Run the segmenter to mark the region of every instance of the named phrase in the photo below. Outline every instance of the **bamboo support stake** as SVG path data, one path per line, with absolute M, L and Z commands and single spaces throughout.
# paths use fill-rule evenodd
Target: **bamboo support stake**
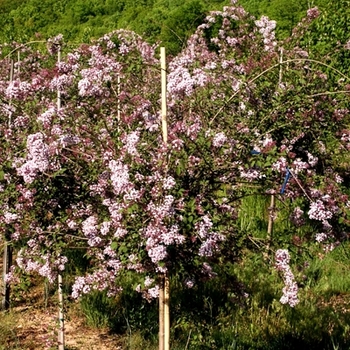
M 168 141 L 167 119 L 167 86 L 166 65 L 166 60 L 165 49 L 166 48 L 162 47 L 160 48 L 161 52 L 161 77 L 162 95 L 161 99 L 162 117 L 162 126 L 163 140 L 166 145 Z
M 170 283 L 168 274 L 167 273 L 164 277 L 164 350 L 169 350 L 170 346 Z
M 65 343 L 64 334 L 64 322 L 63 303 L 63 293 L 62 286 L 63 282 L 61 273 L 58 276 L 58 296 L 59 306 L 58 304 L 59 310 L 59 316 L 58 314 L 59 320 L 58 339 L 58 349 L 60 350 L 64 350 Z
M 17 71 L 18 77 L 21 71 L 20 66 L 20 51 L 17 51 L 17 66 L 18 64 L 17 69 Z
M 61 108 L 61 92 L 59 88 L 57 88 L 57 110 L 60 110 Z M 61 61 L 61 51 L 59 48 L 58 53 L 58 65 Z
M 273 226 L 275 211 L 275 195 L 273 194 L 272 193 L 271 197 L 269 209 L 268 227 L 267 232 L 267 243 L 265 255 L 265 259 L 268 259 L 270 247 L 272 242 L 272 238 Z M 279 78 L 279 86 L 280 86 L 282 82 L 283 72 L 283 65 L 282 67 L 283 59 L 283 48 L 281 48 L 280 51 L 280 56 L 279 63 L 280 61 Z
M 271 196 L 270 205 L 268 211 L 268 216 L 269 214 L 268 220 L 267 237 L 267 243 L 266 248 L 265 257 L 266 261 L 268 259 L 270 247 L 272 239 L 273 225 L 274 220 L 275 202 L 275 196 L 273 193 Z
M 58 277 L 58 317 L 59 321 L 58 338 L 58 350 L 64 350 L 65 344 L 64 323 L 64 317 L 63 294 L 62 283 L 63 285 L 62 276 L 59 272 Z M 58 87 L 57 92 L 57 110 L 61 109 L 61 92 Z M 58 63 L 62 62 L 61 61 L 61 51 L 59 48 L 58 53 Z
M 14 63 L 13 59 L 11 59 L 10 64 L 10 82 L 12 82 L 14 77 Z
M 159 297 L 159 350 L 164 350 L 164 280 L 162 274 L 160 277 Z
M 14 73 L 14 63 L 13 59 L 11 59 L 10 64 L 10 83 L 14 82 L 13 81 Z M 9 105 L 9 110 L 8 127 L 12 126 L 11 125 L 12 119 L 12 107 L 11 109 L 12 104 L 12 100 L 10 98 Z
M 10 272 L 10 268 L 12 264 L 12 248 L 9 244 L 10 236 L 8 232 L 6 232 L 5 237 L 3 257 L 3 262 L 2 291 L 2 295 L 1 310 L 8 310 L 10 305 L 10 287 L 5 278 L 6 275 Z M 13 82 L 14 74 L 14 62 L 11 58 L 10 65 L 10 73 L 9 80 L 11 84 Z M 11 125 L 12 119 L 12 112 L 11 108 L 12 102 L 10 99 L 9 103 L 10 109 L 9 108 L 8 127 L 12 126 Z
M 283 83 L 282 82 L 282 75 L 283 71 L 282 69 L 283 65 L 282 67 L 283 61 L 283 48 L 281 48 L 280 51 L 280 57 L 279 64 L 280 62 L 279 75 L 279 84 Z
M 161 276 L 161 282 L 159 294 L 159 305 L 160 309 L 159 313 L 160 318 L 159 323 L 160 328 L 159 335 L 159 350 L 169 350 L 170 346 L 170 309 L 169 305 L 170 299 L 170 288 L 169 277 L 167 273 Z M 162 129 L 163 141 L 165 145 L 167 145 L 168 139 L 167 116 L 167 87 L 166 64 L 166 57 L 165 48 L 161 46 L 160 50 L 161 66 L 161 107 Z
M 118 96 L 117 109 L 118 128 L 119 129 L 121 113 L 120 102 L 120 76 L 118 73 L 117 82 L 117 92 Z

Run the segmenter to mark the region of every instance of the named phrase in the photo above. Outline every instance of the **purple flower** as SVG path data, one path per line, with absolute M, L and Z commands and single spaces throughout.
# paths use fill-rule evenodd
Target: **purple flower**
M 298 288 L 297 284 L 294 279 L 294 276 L 290 268 L 289 264 L 290 260 L 290 256 L 288 250 L 284 249 L 278 249 L 275 254 L 275 265 L 278 271 L 281 271 L 283 274 L 283 280 L 285 285 L 282 291 L 284 293 L 280 299 L 281 304 L 288 304 L 292 307 L 295 307 L 299 303 L 298 294 Z
M 131 155 L 138 155 L 138 150 L 137 152 L 136 145 L 138 144 L 140 136 L 140 132 L 138 131 L 134 131 L 122 138 L 122 142 L 124 143 L 126 151 Z
M 312 219 L 320 221 L 324 221 L 332 218 L 334 216 L 333 215 L 332 211 L 328 210 L 325 206 L 324 202 L 320 200 L 315 200 L 317 201 L 312 202 L 310 206 L 310 210 L 308 212 L 309 218 Z
M 315 8 L 308 9 L 307 12 L 307 18 L 311 20 L 315 19 L 320 16 L 320 12 L 318 8 L 319 7 L 313 7 Z
M 50 54 L 52 55 L 57 53 L 61 48 L 63 44 L 63 36 L 62 34 L 58 34 L 58 35 L 52 38 L 49 38 L 47 42 L 47 48 Z
M 153 247 L 148 250 L 148 254 L 151 259 L 153 263 L 157 263 L 163 260 L 167 257 L 167 254 L 166 247 L 162 245 L 158 245 Z
M 109 168 L 111 171 L 111 179 L 113 188 L 116 195 L 118 195 L 127 192 L 132 186 L 132 185 L 129 180 L 129 170 L 128 166 L 124 164 L 119 161 L 111 160 L 109 163 Z
M 299 208 L 301 207 L 296 207 L 293 211 L 293 212 L 290 217 L 290 218 L 294 225 L 296 225 L 298 227 L 302 226 L 305 222 L 304 216 L 303 218 L 304 212 Z
M 196 229 L 200 238 L 201 238 L 202 242 L 201 246 L 200 246 L 198 254 L 201 256 L 206 256 L 210 257 L 214 255 L 219 249 L 219 242 L 225 241 L 225 237 L 223 235 L 211 230 L 213 224 L 210 218 L 206 214 L 200 222 L 196 223 Z
M 6 90 L 6 97 L 10 98 L 11 99 L 25 99 L 31 92 L 31 84 L 27 82 L 23 82 L 18 80 L 15 80 L 11 82 Z
M 227 140 L 227 138 L 223 132 L 220 132 L 216 134 L 213 139 L 213 146 L 216 147 L 222 147 L 225 143 Z
M 260 20 L 256 20 L 255 23 L 263 37 L 263 40 L 265 51 L 273 51 L 273 50 L 277 43 L 276 44 L 275 37 L 275 33 L 274 31 L 276 27 L 276 21 L 271 20 L 271 22 L 266 16 L 262 16 Z
M 16 169 L 19 175 L 24 177 L 24 182 L 31 183 L 36 177 L 38 172 L 44 172 L 48 169 L 49 165 L 49 150 L 48 146 L 44 142 L 44 134 L 40 133 L 28 135 L 27 142 L 27 151 L 28 149 L 27 161 L 21 166 Z
M 184 283 L 186 287 L 190 289 L 194 287 L 195 283 L 195 281 L 193 279 L 187 278 Z

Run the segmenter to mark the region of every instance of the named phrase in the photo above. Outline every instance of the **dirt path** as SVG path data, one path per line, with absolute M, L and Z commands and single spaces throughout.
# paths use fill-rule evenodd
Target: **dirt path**
M 57 310 L 52 306 L 46 309 L 33 306 L 14 307 L 8 314 L 3 314 L 1 318 L 7 320 L 7 335 L 6 345 L 0 343 L 0 350 L 5 345 L 5 349 L 35 350 L 41 350 L 48 349 L 52 346 L 57 348 L 57 331 L 56 327 L 57 319 Z M 121 340 L 114 336 L 109 334 L 107 329 L 94 329 L 86 326 L 83 320 L 75 315 L 69 315 L 65 323 L 65 350 L 122 350 Z M 1 336 L 0 340 L 4 341 Z
M 47 301 L 47 306 L 44 297 L 44 286 L 39 284 L 30 288 L 21 299 L 16 299 L 15 295 L 12 295 L 12 308 L 7 312 L 0 311 L 0 350 L 38 350 L 57 349 L 57 335 L 58 313 L 56 294 L 52 295 Z M 121 339 L 114 335 L 109 334 L 108 329 L 97 329 L 89 327 L 85 324 L 84 319 L 79 309 L 79 304 L 72 302 L 66 304 L 67 310 L 65 316 L 65 350 L 123 350 Z
M 57 321 L 57 310 L 51 307 L 47 309 L 37 309 L 31 307 L 29 308 L 13 310 L 14 315 L 17 320 L 16 325 L 14 330 L 16 334 L 16 340 L 21 349 L 32 350 L 42 350 L 47 349 L 51 346 L 57 346 L 57 338 L 55 325 Z M 81 319 L 75 317 L 65 321 L 65 346 L 67 350 L 123 350 L 117 338 L 108 334 L 108 330 L 104 329 L 99 330 L 87 327 Z

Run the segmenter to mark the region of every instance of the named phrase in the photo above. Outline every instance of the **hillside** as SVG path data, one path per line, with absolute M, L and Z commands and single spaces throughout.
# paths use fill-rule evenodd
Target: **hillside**
M 84 42 L 89 42 L 91 38 L 97 38 L 115 29 L 131 29 L 144 37 L 152 43 L 161 41 L 164 46 L 172 53 L 178 52 L 184 45 L 188 37 L 203 20 L 207 13 L 212 10 L 221 10 L 223 6 L 231 4 L 229 0 L 187 0 L 183 1 L 145 0 L 132 1 L 128 0 L 62 0 L 58 1 L 50 0 L 2 0 L 0 4 L 0 42 L 7 42 L 14 41 L 23 42 L 40 38 L 46 38 L 62 33 L 67 41 Z M 256 16 L 266 15 L 277 21 L 277 35 L 284 37 L 290 34 L 292 29 L 306 14 L 306 10 L 312 6 L 317 5 L 323 10 L 330 5 L 328 1 L 322 0 L 309 1 L 285 0 L 260 1 L 254 0 L 240 0 L 239 3 L 250 12 Z
M 87 42 L 92 38 L 96 38 L 115 29 L 123 28 L 133 30 L 147 38 L 151 42 L 161 41 L 174 52 L 179 50 L 188 36 L 200 24 L 209 10 L 222 8 L 229 1 L 201 0 L 173 1 L 164 1 L 160 0 L 154 1 L 147 0 L 139 1 L 123 0 L 119 1 L 105 0 L 64 0 L 60 1 L 46 0 L 33 0 L 19 1 L 5 0 L 0 3 L 1 23 L 0 38 L 2 42 L 14 41 L 24 42 L 36 38 L 47 38 L 62 33 L 67 41 Z

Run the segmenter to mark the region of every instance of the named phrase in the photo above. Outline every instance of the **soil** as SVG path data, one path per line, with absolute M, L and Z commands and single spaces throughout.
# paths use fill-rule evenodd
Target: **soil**
M 58 349 L 58 343 L 57 328 L 58 320 L 58 309 L 56 299 L 57 295 L 52 295 L 46 302 L 44 296 L 44 287 L 39 285 L 27 291 L 25 298 L 18 300 L 11 300 L 12 306 L 10 310 L 5 312 L 0 311 L 0 321 L 4 330 L 0 330 L 0 348 L 2 350 L 39 350 Z M 79 304 L 72 301 L 67 303 L 64 328 L 65 332 L 65 350 L 123 350 L 122 339 L 110 333 L 108 329 L 100 329 L 92 328 L 86 325 L 85 320 L 79 309 Z
M 33 307 L 26 307 L 24 308 L 14 308 L 12 312 L 17 321 L 13 330 L 15 336 L 12 342 L 15 349 L 28 350 L 42 350 L 52 348 L 57 348 L 57 330 L 55 326 L 57 321 L 57 314 L 55 308 L 51 307 L 46 309 L 37 309 Z M 87 327 L 82 319 L 75 317 L 65 321 L 65 350 L 123 350 L 118 338 L 110 334 L 107 329 L 96 329 Z

